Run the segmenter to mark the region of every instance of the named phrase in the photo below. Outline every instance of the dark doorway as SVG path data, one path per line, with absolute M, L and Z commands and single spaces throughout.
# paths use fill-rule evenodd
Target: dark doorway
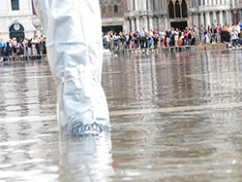
M 179 22 L 171 22 L 171 27 L 181 29 L 179 30 L 183 30 L 188 26 L 187 21 L 183 21 Z
M 21 38 L 25 38 L 24 28 L 21 24 L 17 23 L 16 23 L 12 25 L 9 30 L 10 35 L 10 39 L 14 38 L 21 39 Z
M 110 31 L 116 32 L 117 34 L 121 31 L 123 31 L 123 27 L 121 26 L 106 26 L 102 27 L 102 29 L 103 33 L 106 33 Z

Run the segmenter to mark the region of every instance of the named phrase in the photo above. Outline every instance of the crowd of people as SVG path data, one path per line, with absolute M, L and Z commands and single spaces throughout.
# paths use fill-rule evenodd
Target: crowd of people
M 111 31 L 104 33 L 102 38 L 103 42 L 103 47 L 112 51 L 116 50 L 152 48 L 156 49 L 159 47 L 169 47 L 173 46 L 177 47 L 181 46 L 203 44 L 207 44 L 228 43 L 234 48 L 242 45 L 242 24 L 240 21 L 238 24 L 234 24 L 230 27 L 227 23 L 223 26 L 219 25 L 215 26 L 213 23 L 211 26 L 203 27 L 204 26 L 198 27 L 194 26 L 191 28 L 187 28 L 183 30 L 183 31 L 177 28 L 173 28 L 166 30 L 161 30 L 155 29 L 148 31 L 143 27 L 141 31 L 138 31 L 126 33 L 121 31 L 118 33 Z M 19 39 L 13 38 L 6 42 L 2 39 L 0 39 L 0 58 L 7 60 L 11 57 L 20 56 L 24 56 L 28 59 L 32 59 L 33 56 L 41 56 L 46 54 L 46 37 L 42 35 L 39 38 L 36 34 L 31 38 Z
M 215 26 L 214 24 L 211 26 L 207 26 L 209 27 L 205 28 L 201 26 L 200 32 L 201 36 L 201 40 L 203 44 L 208 44 L 225 43 L 229 43 L 234 48 L 238 46 L 242 45 L 242 40 L 241 42 L 242 36 L 242 23 L 240 22 L 236 23 L 238 24 L 234 24 L 231 26 L 230 27 L 227 23 L 223 26 L 219 25 Z
M 28 38 L 22 39 L 24 38 L 16 39 L 18 38 L 13 38 L 5 42 L 3 39 L 0 39 L 0 56 L 1 60 L 6 61 L 12 57 L 23 56 L 27 59 L 32 59 L 33 57 L 36 58 L 37 56 L 41 56 L 46 54 L 46 38 L 45 36 L 41 36 L 39 37 L 36 35 L 34 35 L 33 38 Z
M 103 45 L 105 49 L 115 50 L 119 50 L 143 48 L 152 48 L 156 49 L 158 46 L 163 47 L 169 47 L 173 46 L 177 47 L 181 46 L 203 44 L 209 44 L 226 43 L 231 44 L 232 47 L 236 47 L 242 45 L 242 25 L 240 22 L 231 26 L 227 24 L 223 26 L 219 25 L 215 26 L 215 25 L 204 27 L 203 26 L 199 27 L 194 26 L 191 28 L 185 28 L 183 31 L 177 28 L 173 28 L 166 30 L 160 30 L 156 29 L 152 30 L 145 30 L 145 28 L 142 28 L 142 31 L 137 31 L 128 33 L 120 31 L 118 34 L 114 32 L 110 31 L 103 34 Z
M 108 32 L 103 35 L 103 44 L 104 48 L 114 50 L 119 49 L 127 49 L 148 48 L 156 48 L 159 46 L 165 47 L 172 46 L 193 45 L 197 44 L 196 43 L 196 36 L 197 38 L 196 30 L 193 28 L 188 28 L 183 31 L 176 29 L 172 28 L 172 29 L 166 31 L 164 30 L 160 30 L 156 29 L 148 31 L 143 28 L 140 32 L 138 31 L 126 33 L 120 31 L 119 34 L 114 33 L 111 31 Z

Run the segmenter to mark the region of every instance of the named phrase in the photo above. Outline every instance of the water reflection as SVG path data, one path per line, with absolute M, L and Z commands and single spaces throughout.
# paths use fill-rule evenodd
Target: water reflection
M 218 179 L 226 179 L 226 181 L 233 181 L 242 178 L 239 170 L 242 165 L 240 161 L 242 155 L 240 137 L 242 112 L 241 111 L 241 51 L 234 54 L 230 52 L 217 51 L 211 52 L 193 53 L 189 52 L 169 54 L 163 53 L 159 55 L 147 57 L 143 55 L 131 55 L 127 61 L 119 57 L 105 64 L 110 69 L 104 76 L 104 84 L 107 89 L 114 129 L 113 134 L 113 150 L 117 149 L 112 157 L 119 162 L 120 178 L 127 180 L 146 181 L 218 181 Z
M 114 175 L 112 155 L 112 148 L 110 135 L 103 135 L 99 137 L 95 137 L 79 138 L 80 139 L 72 138 L 66 139 L 62 138 L 60 148 L 61 157 L 60 166 L 60 176 L 59 180 L 64 182 L 69 181 L 79 181 L 78 180 L 85 182 L 94 181 L 98 181 L 102 182 L 110 181 L 112 176 Z
M 13 63 L 1 66 L 0 81 L 0 181 L 69 181 L 176 181 L 180 182 L 211 181 L 242 181 L 241 163 L 242 153 L 241 131 L 242 105 L 242 53 L 239 49 L 235 51 L 187 52 L 163 52 L 143 54 L 142 53 L 121 55 L 104 61 L 103 84 L 109 103 L 112 128 L 112 134 L 96 138 L 69 138 L 65 136 L 60 136 L 55 114 L 56 90 L 47 62 L 39 62 Z

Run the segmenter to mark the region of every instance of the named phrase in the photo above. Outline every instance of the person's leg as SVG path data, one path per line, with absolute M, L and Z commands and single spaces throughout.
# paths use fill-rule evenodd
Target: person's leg
M 71 0 L 60 0 L 56 1 L 48 0 L 36 0 L 36 8 L 40 8 L 38 12 L 41 15 L 47 37 L 47 50 L 51 71 L 57 83 L 57 111 L 58 119 L 62 128 L 67 129 L 68 133 L 73 135 L 92 134 L 96 134 L 104 131 L 108 131 L 110 126 L 108 108 L 105 94 L 101 85 L 102 61 L 102 54 L 101 21 L 100 9 L 98 0 Z

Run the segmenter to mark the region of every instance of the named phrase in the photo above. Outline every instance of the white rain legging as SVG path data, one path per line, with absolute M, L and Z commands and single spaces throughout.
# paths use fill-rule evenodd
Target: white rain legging
M 70 135 L 97 134 L 103 132 L 109 131 L 110 128 L 108 108 L 105 94 L 101 85 L 102 61 L 102 42 L 100 6 L 98 0 L 34 0 L 37 13 L 41 21 L 47 37 L 47 50 L 50 67 L 55 80 L 57 83 L 57 113 L 61 128 L 68 132 Z

